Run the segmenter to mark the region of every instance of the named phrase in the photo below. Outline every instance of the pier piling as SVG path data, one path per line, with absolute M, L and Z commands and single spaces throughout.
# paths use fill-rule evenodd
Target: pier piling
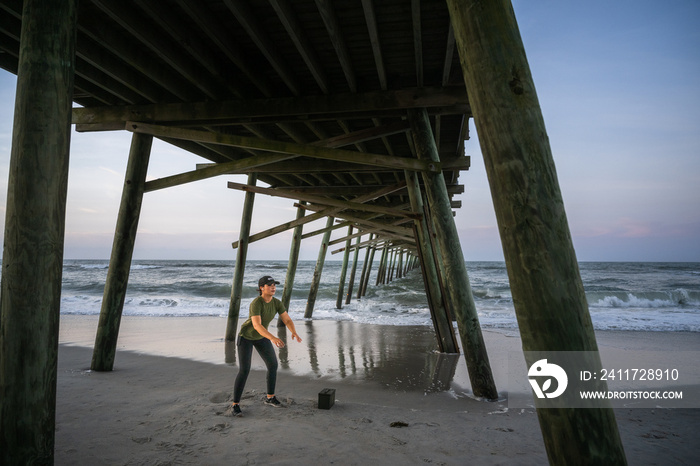
M 597 352 L 597 345 L 572 242 L 545 125 L 512 6 L 509 1 L 447 0 L 464 77 L 478 132 L 503 247 L 513 299 L 524 351 L 578 351 Z M 590 464 L 626 464 L 613 409 L 548 408 L 537 410 L 550 464 L 569 464 L 584 461 Z M 599 357 L 592 370 L 600 369 Z
M 251 191 L 247 191 L 245 195 L 241 221 L 241 225 L 236 260 L 234 268 L 234 274 L 229 307 L 225 337 L 226 341 L 235 341 L 240 311 L 241 298 L 243 287 L 243 283 L 248 247 L 254 202 L 255 193 Z M 248 175 L 247 186 L 255 186 L 257 179 L 257 173 L 252 173 Z
M 23 23 L 20 31 L 17 87 L 9 171 L 2 270 L 0 305 L 0 464 L 13 465 L 36 464 L 53 464 L 54 454 L 58 340 L 70 140 L 70 127 L 75 65 L 75 48 L 77 0 L 25 0 L 22 5 Z

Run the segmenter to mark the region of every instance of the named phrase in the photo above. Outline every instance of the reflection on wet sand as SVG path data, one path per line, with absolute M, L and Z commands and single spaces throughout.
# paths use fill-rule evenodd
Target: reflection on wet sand
M 390 326 L 370 326 L 347 322 L 316 322 L 309 320 L 298 324 L 296 328 L 303 340 L 300 345 L 295 342 L 279 350 L 280 368 L 296 375 L 314 375 L 330 379 L 341 379 L 360 382 L 371 381 L 383 386 L 393 389 L 432 392 L 448 390 L 453 382 L 460 355 L 456 354 L 446 354 L 438 353 L 434 335 L 430 329 L 424 327 Z M 280 327 L 278 336 L 287 342 L 287 330 Z
M 271 330 L 287 343 L 278 353 L 280 371 L 295 375 L 359 383 L 371 382 L 383 387 L 401 391 L 435 392 L 470 387 L 465 365 L 460 355 L 439 354 L 432 328 L 417 326 L 391 326 L 364 324 L 345 321 L 309 320 L 297 322 L 295 326 L 303 342 L 290 341 L 288 329 L 270 326 Z M 226 322 L 222 318 L 127 317 L 122 322 L 118 350 L 189 359 L 216 364 L 237 365 L 236 342 L 226 342 L 221 336 Z M 61 316 L 60 344 L 93 347 L 98 316 Z M 265 370 L 262 360 L 254 351 L 252 364 L 254 370 Z

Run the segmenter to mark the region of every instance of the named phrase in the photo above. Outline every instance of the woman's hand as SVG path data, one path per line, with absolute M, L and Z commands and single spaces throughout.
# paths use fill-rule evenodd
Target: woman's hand
M 301 339 L 295 331 L 291 336 L 292 340 L 296 339 L 299 342 L 303 341 Z
M 274 345 L 279 348 L 283 348 L 285 345 L 284 341 L 279 338 L 275 337 L 274 336 L 271 340 Z

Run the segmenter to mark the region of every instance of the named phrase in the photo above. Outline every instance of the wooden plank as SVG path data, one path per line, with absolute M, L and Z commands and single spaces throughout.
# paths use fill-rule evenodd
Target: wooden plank
M 440 162 L 430 161 L 423 162 L 414 159 L 351 151 L 339 149 L 329 149 L 307 144 L 302 144 L 217 133 L 208 132 L 134 122 L 127 122 L 126 127 L 127 131 L 149 134 L 158 137 L 174 138 L 251 149 L 280 153 L 298 155 L 314 158 L 369 165 L 388 168 L 392 167 L 396 169 L 408 169 L 416 171 L 424 171 L 439 172 L 441 168 Z
M 387 82 L 386 71 L 384 63 L 377 24 L 377 20 L 372 0 L 362 0 L 362 4 L 370 40 L 372 46 L 373 54 L 381 88 L 385 90 L 387 89 Z
M 258 19 L 251 10 L 247 3 L 240 0 L 224 0 L 225 4 L 238 20 L 239 24 L 247 33 L 283 81 L 294 95 L 299 95 L 301 92 L 298 80 L 278 51 L 276 47 L 269 38 L 269 34 L 259 23 Z
M 350 89 L 353 93 L 357 92 L 357 85 L 356 78 L 353 67 L 348 48 L 339 23 L 333 4 L 330 0 L 315 0 L 316 5 L 320 15 L 325 25 L 334 48 L 344 73 Z
M 411 108 L 447 107 L 460 106 L 459 113 L 464 113 L 464 106 L 470 104 L 464 87 L 426 87 L 404 89 L 392 91 L 378 91 L 363 93 L 353 93 L 285 98 L 197 102 L 77 108 L 72 109 L 72 124 L 89 124 L 132 121 L 153 122 L 178 122 L 190 124 L 219 121 L 226 122 L 233 120 L 249 121 L 259 118 L 307 117 L 314 114 L 333 115 L 338 118 L 355 113 L 370 112 L 376 116 L 387 110 L 403 110 Z
M 412 18 L 414 49 L 417 85 L 418 87 L 422 87 L 424 85 L 423 78 L 423 49 L 421 17 L 421 4 L 420 0 L 411 0 Z
M 282 162 L 260 167 L 259 172 L 273 174 L 283 174 L 338 173 L 376 173 L 382 171 L 396 171 L 389 167 L 379 167 L 371 165 L 361 165 L 354 163 L 347 163 L 330 160 L 299 158 L 291 162 Z M 445 160 L 442 164 L 443 171 L 460 170 L 468 170 L 470 166 L 470 158 L 467 156 L 458 158 Z M 453 194 L 458 194 L 463 192 L 464 187 L 461 185 L 451 185 L 451 187 L 456 186 L 460 186 L 461 191 L 450 192 Z M 241 169 L 238 173 L 247 173 L 250 169 Z M 314 189 L 317 187 L 308 187 L 307 185 L 306 189 Z
M 201 68 L 191 61 L 187 57 L 173 42 L 168 41 L 159 33 L 157 29 L 145 24 L 141 17 L 137 15 L 133 9 L 122 3 L 109 0 L 93 0 L 92 2 L 113 20 L 128 31 L 131 36 L 138 38 L 143 46 L 148 47 L 163 60 L 171 66 L 193 86 L 197 88 L 210 98 L 220 98 L 219 89 L 217 81 L 209 75 L 201 74 Z
M 305 63 L 315 79 L 321 90 L 324 94 L 328 94 L 330 87 L 323 67 L 314 50 L 313 46 L 300 22 L 295 14 L 290 2 L 287 0 L 270 0 L 270 3 L 295 45 Z

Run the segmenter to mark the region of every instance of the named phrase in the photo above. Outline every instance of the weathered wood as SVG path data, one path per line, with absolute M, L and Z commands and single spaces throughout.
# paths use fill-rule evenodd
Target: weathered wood
M 379 33 L 377 23 L 377 19 L 372 0 L 362 0 L 362 4 L 373 52 L 375 63 L 379 78 L 381 89 L 387 89 L 387 75 L 382 54 L 382 50 L 380 42 Z
M 547 134 L 528 63 L 512 7 L 508 1 L 447 0 L 467 89 L 474 108 L 474 116 L 494 204 L 524 351 L 584 351 L 596 354 L 598 349 L 573 246 Z M 550 464 L 568 464 L 584 462 L 591 464 L 625 464 L 626 460 L 613 411 L 609 409 L 550 408 L 537 410 Z M 592 372 L 601 367 L 598 357 L 591 367 Z
M 91 365 L 91 369 L 97 371 L 109 371 L 113 370 L 122 313 L 127 289 L 132 257 L 136 239 L 145 183 L 153 138 L 148 135 L 133 134 L 122 195 L 103 298 Z
M 368 233 L 370 233 L 370 231 L 365 230 L 361 230 L 356 233 L 351 234 L 344 237 L 333 240 L 329 243 L 329 247 L 336 244 L 343 243 L 350 239 L 358 238 Z M 352 247 L 351 248 L 351 249 L 355 249 L 357 248 L 359 243 Z M 347 248 L 342 248 L 343 251 Z M 374 231 L 373 229 L 372 232 Z
M 374 247 L 372 242 L 372 245 L 368 246 L 366 251 L 365 258 L 363 262 L 363 267 L 358 288 L 357 297 L 358 301 L 363 295 L 364 291 L 371 269 L 373 257 Z M 373 241 L 374 235 L 372 232 L 369 237 L 369 242 Z
M 398 261 L 396 269 L 396 275 L 397 279 L 403 278 L 403 270 L 404 252 L 402 249 L 399 253 Z
M 341 208 L 350 210 L 370 212 L 384 214 L 389 216 L 415 218 L 417 214 L 396 208 L 392 208 L 349 201 L 345 201 L 319 196 L 315 196 L 277 188 L 277 189 L 252 186 L 228 181 L 227 188 L 263 194 L 275 197 L 280 197 L 290 199 L 300 199 L 315 204 Z
M 303 227 L 303 223 L 294 228 L 287 269 L 281 301 L 285 309 L 289 310 L 299 256 L 301 245 L 301 240 Z M 296 220 L 299 220 L 303 218 L 306 210 L 298 206 Z M 285 327 L 285 324 L 278 318 L 277 327 Z
M 237 19 L 242 28 L 245 29 L 248 34 L 258 47 L 262 53 L 294 95 L 299 95 L 301 92 L 297 77 L 291 71 L 289 67 L 271 40 L 258 19 L 246 2 L 239 0 L 226 0 L 224 3 L 231 11 Z
M 410 229 L 401 225 L 412 221 L 409 219 L 400 219 L 396 221 L 387 223 L 382 223 L 378 221 L 369 220 L 368 218 L 364 218 L 357 215 L 349 215 L 344 212 L 337 214 L 342 216 L 345 220 L 354 222 L 362 227 L 366 227 L 375 228 L 378 234 L 379 234 L 386 239 L 396 239 L 402 241 L 406 241 L 412 239 L 412 233 Z M 305 207 L 308 210 L 324 210 L 322 206 L 309 205 Z M 373 218 L 370 214 L 369 218 Z
M 327 250 L 331 232 L 329 228 L 322 239 L 316 264 L 313 276 L 304 316 L 306 318 L 312 318 L 313 312 L 323 270 Z M 334 218 L 332 217 L 328 217 L 327 222 L 327 227 L 329 227 L 333 224 Z
M 329 228 L 321 228 L 305 234 L 303 235 L 303 239 L 307 239 L 324 233 L 329 230 L 332 232 L 333 231 L 353 225 L 353 222 L 344 221 L 335 224 Z
M 447 285 L 445 294 L 451 311 L 455 314 L 464 351 L 471 384 L 475 395 L 489 399 L 497 399 L 498 395 L 493 377 L 476 310 L 464 259 L 443 176 L 423 176 L 426 195 L 434 224 L 444 271 L 442 278 Z M 419 157 L 435 160 L 439 158 L 426 112 L 418 110 L 408 110 L 416 152 Z
M 234 270 L 234 274 L 231 293 L 225 338 L 228 341 L 235 341 L 239 317 L 245 267 L 247 258 L 248 242 L 250 231 L 254 202 L 255 192 L 246 192 L 242 214 L 239 236 L 239 245 Z M 257 181 L 257 177 L 255 173 L 248 175 L 248 182 L 250 186 L 254 186 Z
M 362 288 L 358 295 L 358 299 L 366 295 L 367 289 L 368 288 L 371 275 L 371 270 L 374 262 L 374 258 L 376 250 L 376 247 L 372 246 L 371 248 L 370 255 L 368 262 L 367 272 L 363 283 L 362 284 Z
M 355 251 L 354 249 L 353 263 L 349 280 L 347 293 L 346 304 L 351 304 L 352 295 L 354 287 L 356 273 L 358 264 L 359 252 L 359 247 L 357 247 L 361 241 L 361 236 L 358 236 L 356 240 L 356 246 Z
M 421 257 L 422 273 L 432 319 L 440 351 L 450 353 L 458 353 L 459 349 L 454 332 L 451 316 L 445 304 L 439 281 L 438 273 L 435 261 L 435 256 L 425 218 L 414 221 L 414 231 L 418 253 Z M 424 212 L 424 206 L 417 175 L 415 172 L 405 171 L 409 195 L 414 212 Z
M 454 107 L 454 114 L 469 114 L 467 93 L 463 87 L 431 87 L 372 92 L 296 97 L 288 98 L 176 103 L 78 108 L 72 110 L 72 124 L 102 124 L 112 122 L 124 123 L 130 121 L 191 124 L 228 123 L 239 121 L 243 124 L 248 124 L 257 119 L 273 118 L 277 121 L 296 120 L 300 117 L 313 120 L 314 115 L 321 116 L 325 119 L 330 115 L 335 119 L 348 119 L 359 113 L 363 118 L 366 111 L 376 114 L 389 110 L 394 110 L 400 113 L 409 108 L 418 108 L 441 107 L 441 114 L 449 113 L 449 107 Z
M 296 15 L 289 0 L 270 0 L 270 4 L 275 10 L 279 18 L 313 76 L 324 94 L 329 94 L 329 86 L 327 77 L 323 67 L 312 46 L 302 25 Z
M 383 246 L 382 253 L 380 259 L 377 277 L 375 285 L 386 284 L 386 276 L 387 260 L 389 253 L 389 247 L 390 247 L 389 243 L 385 243 L 384 248 Z
M 391 254 L 389 261 L 388 272 L 388 277 L 387 282 L 389 282 L 393 281 L 398 252 L 396 249 L 392 249 Z
M 282 224 L 265 231 L 249 236 L 249 243 L 257 241 L 296 227 L 322 218 L 328 216 L 332 216 L 343 210 L 336 208 L 326 208 L 318 211 L 318 212 L 293 221 Z M 384 187 L 369 193 L 354 198 L 353 201 L 358 203 L 367 202 L 402 189 L 406 186 L 403 182 L 392 186 Z M 234 249 L 238 247 L 238 242 L 235 242 L 231 244 Z M 305 206 L 296 206 L 305 209 L 309 208 Z
M 158 137 L 180 139 L 250 149 L 302 156 L 320 159 L 354 163 L 396 169 L 408 169 L 418 171 L 440 172 L 441 166 L 439 162 L 424 161 L 403 157 L 398 157 L 322 147 L 313 145 L 234 135 L 141 123 L 129 121 L 125 126 L 126 131 L 149 134 Z
M 357 87 L 356 78 L 349 52 L 344 36 L 341 29 L 333 3 L 328 0 L 315 0 L 318 11 L 325 25 L 331 42 L 335 50 L 349 87 L 352 92 L 357 92 Z
M 379 138 L 406 132 L 411 128 L 406 121 L 401 121 L 396 123 L 374 127 L 337 136 L 314 142 L 313 145 L 325 147 L 342 147 L 348 145 L 355 144 Z
M 200 169 L 153 180 L 146 182 L 145 191 L 148 192 L 198 181 L 225 174 L 244 172 L 250 169 L 259 169 L 260 167 L 296 157 L 297 156 L 286 154 L 261 154 L 230 162 L 209 165 Z
M 23 25 L 21 32 L 13 133 L 9 171 L 1 286 L 0 325 L 0 463 L 8 465 L 53 464 L 54 445 L 58 342 L 70 136 L 70 117 L 75 65 L 74 55 L 77 1 L 54 0 L 48 1 L 25 0 L 23 6 Z
M 341 273 L 339 282 L 339 286 L 336 303 L 336 309 L 342 309 L 343 298 L 345 286 L 345 282 L 347 274 L 347 270 L 349 262 L 349 258 L 351 238 L 346 239 L 346 251 L 343 257 L 343 260 L 341 268 Z M 352 235 L 352 231 L 353 227 L 349 225 L 348 230 L 348 236 Z
M 343 172 L 366 173 L 372 173 L 377 172 L 378 168 L 376 166 L 330 160 L 297 158 L 292 161 L 288 161 L 262 166 L 257 170 L 253 168 L 238 169 L 237 173 L 243 174 L 253 171 L 275 175 L 278 174 L 296 174 L 300 173 L 311 174 L 339 173 Z M 470 167 L 470 156 L 463 156 L 455 158 L 449 159 L 442 162 L 442 168 L 444 171 L 449 170 L 468 170 Z M 450 194 L 459 194 L 464 192 L 464 185 L 453 184 L 448 187 Z M 306 189 L 313 190 L 318 188 L 314 186 L 300 186 L 293 189 Z M 345 186 L 346 189 L 355 188 L 355 186 Z M 172 144 L 175 139 L 166 139 Z M 185 149 L 192 151 L 191 147 Z M 336 188 L 343 186 L 337 184 Z M 179 142 L 186 142 L 184 139 Z

